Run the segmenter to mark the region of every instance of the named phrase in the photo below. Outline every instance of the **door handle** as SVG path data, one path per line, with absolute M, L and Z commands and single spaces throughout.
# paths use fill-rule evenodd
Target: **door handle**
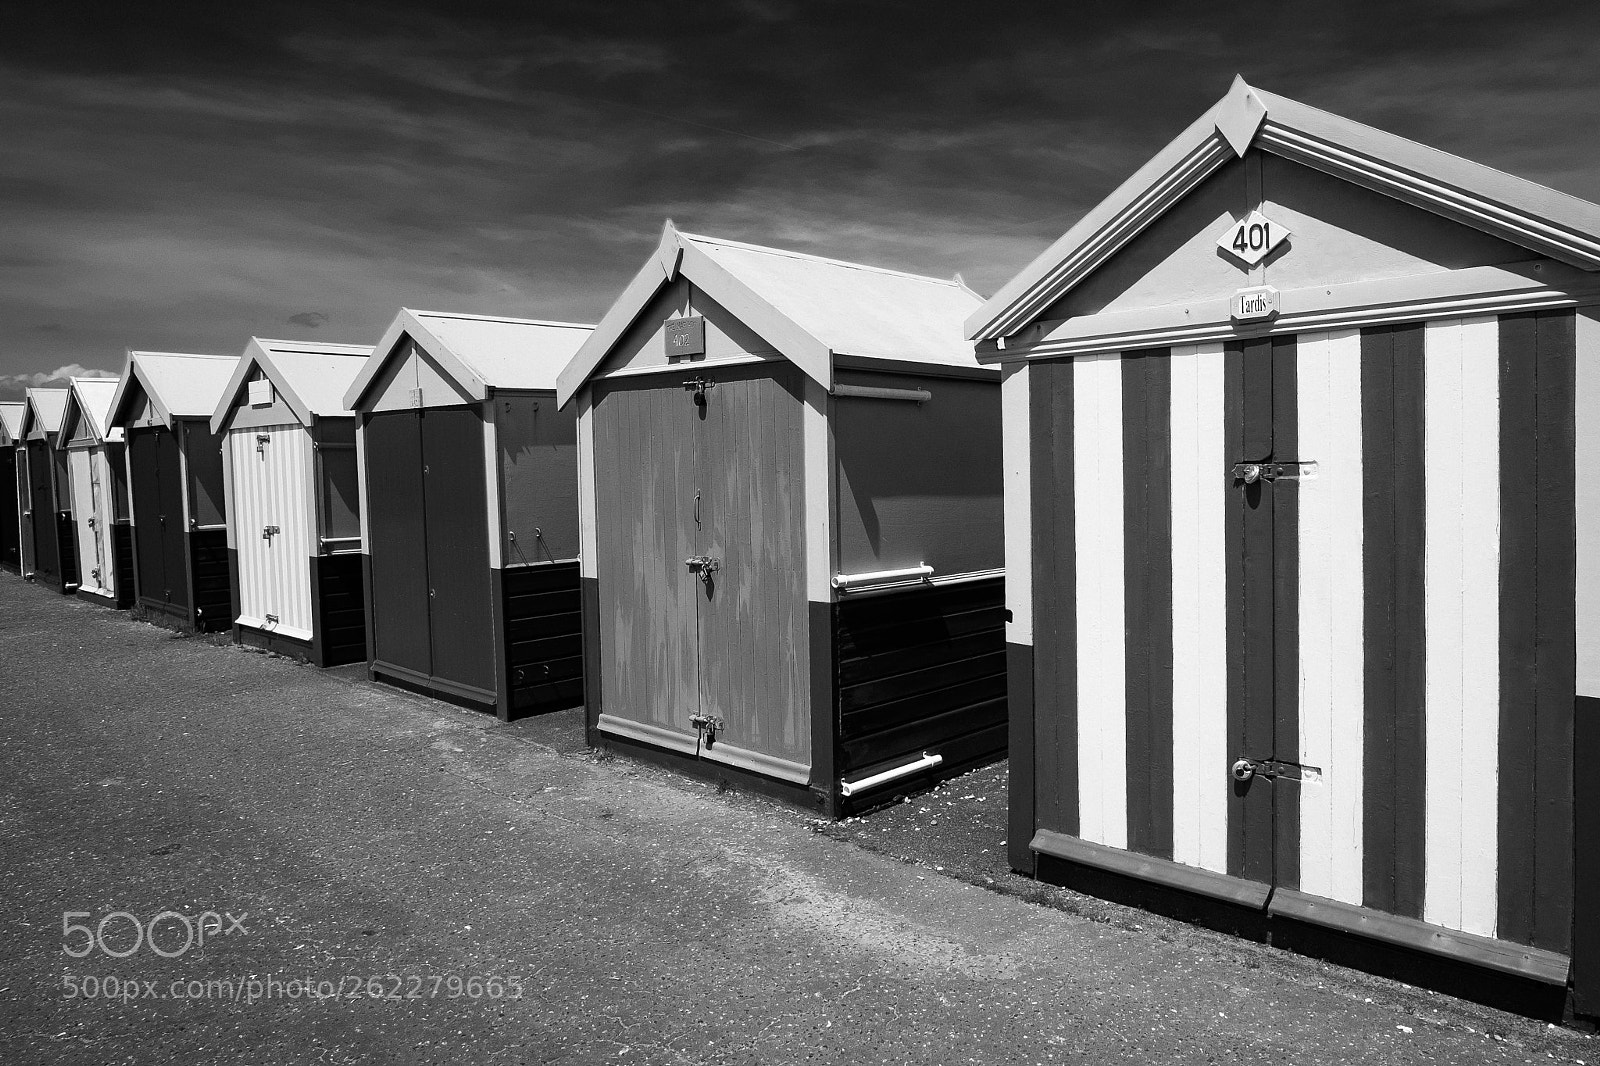
M 706 577 L 721 569 L 720 560 L 709 556 L 696 556 L 685 560 L 685 565 L 692 571 Z

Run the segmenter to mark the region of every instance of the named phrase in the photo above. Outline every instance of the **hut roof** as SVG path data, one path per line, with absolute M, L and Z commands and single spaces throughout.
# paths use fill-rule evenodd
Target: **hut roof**
M 36 423 L 48 434 L 57 434 L 60 430 L 65 409 L 68 390 L 63 388 L 30 388 L 26 390 L 25 406 L 20 436 L 25 437 L 33 432 Z
M 1590 272 L 1600 270 L 1600 206 L 1473 162 L 1252 87 L 1239 76 L 1227 94 L 1003 287 L 965 321 L 965 335 L 979 341 L 1005 337 L 1028 325 L 1225 164 L 1253 147 L 1325 172 Z
M 107 377 L 75 377 L 70 379 L 62 430 L 74 430 L 79 419 L 88 427 L 90 436 L 97 442 L 118 442 L 124 438 L 120 427 L 109 427 L 109 416 L 119 383 L 119 379 Z
M 25 401 L 0 402 L 0 445 L 11 445 L 21 438 L 21 427 L 25 406 Z
M 978 365 L 962 334 L 962 321 L 983 303 L 959 278 L 939 279 L 800 253 L 686 233 L 667 221 L 656 251 L 609 310 L 593 334 L 562 373 L 557 399 L 564 404 L 602 364 L 617 342 L 662 289 L 682 274 L 820 383 L 831 386 L 833 356 L 846 355 L 967 367 Z
M 303 424 L 310 425 L 318 418 L 348 416 L 352 412 L 344 405 L 343 397 L 373 350 L 372 346 L 275 340 L 252 338 L 237 363 L 211 416 L 211 431 L 219 433 L 233 409 L 240 403 L 252 370 L 258 366 L 280 396 Z
M 178 418 L 210 418 L 237 362 L 236 356 L 129 351 L 127 364 L 112 405 L 109 424 L 122 425 L 132 416 L 129 408 L 139 391 L 147 395 L 160 418 L 169 426 Z
M 586 324 L 401 309 L 344 395 L 345 406 L 355 409 L 390 359 L 402 350 L 401 340 L 408 336 L 430 354 L 463 391 L 478 400 L 486 398 L 489 389 L 554 390 L 558 374 L 596 327 Z

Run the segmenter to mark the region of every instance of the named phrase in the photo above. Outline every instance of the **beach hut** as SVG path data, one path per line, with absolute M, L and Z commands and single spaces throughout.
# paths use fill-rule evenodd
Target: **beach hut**
M 235 640 L 328 667 L 366 659 L 365 623 L 354 415 L 343 406 L 343 395 L 373 349 L 369 346 L 254 339 L 241 356 L 210 420 L 210 430 L 222 443 Z
M 219 439 L 208 425 L 237 362 L 238 357 L 130 351 L 107 424 L 125 431 L 130 494 L 137 597 L 135 607 L 151 620 L 183 629 L 214 631 L 230 627 L 233 618 L 226 538 L 223 469 Z
M 44 582 L 67 594 L 77 586 L 76 555 L 68 494 L 65 450 L 58 446 L 67 393 L 66 389 L 28 388 L 20 431 L 26 460 L 27 489 L 22 519 L 29 532 L 24 540 L 23 574 L 31 580 Z
M 501 718 L 575 705 L 582 699 L 582 661 L 579 613 L 575 419 L 557 410 L 554 392 L 557 373 L 589 335 L 593 326 L 485 316 L 401 310 L 344 396 L 345 406 L 358 413 L 358 456 L 362 470 L 362 540 L 366 551 L 368 659 L 371 676 L 494 710 Z
M 658 246 L 560 377 L 559 399 L 578 415 L 588 725 L 592 741 L 781 796 L 834 816 L 1003 755 L 1005 739 L 999 376 L 975 361 L 960 324 L 982 302 L 964 284 L 684 233 L 668 222 Z
M 119 381 L 113 378 L 77 377 L 70 379 L 60 435 L 60 448 L 66 456 L 67 490 L 63 497 L 70 507 L 78 580 L 77 595 L 123 610 L 133 601 L 133 556 L 122 429 L 108 427 L 107 420 Z
M 19 467 L 18 460 L 22 417 L 25 405 L 21 402 L 0 403 L 0 567 L 20 573 L 22 569 L 21 538 L 21 524 L 22 498 L 18 474 Z
M 1367 964 L 1417 964 L 1414 981 L 1464 973 L 1462 987 L 1561 997 L 1572 979 L 1582 1011 L 1600 1011 L 1600 794 L 1583 767 L 1600 754 L 1600 500 L 1591 471 L 1600 460 L 1600 207 L 1251 87 L 1242 81 L 1007 285 L 967 322 L 981 359 L 1005 372 L 1008 640 L 1012 707 L 1010 859 L 1013 867 L 1090 890 L 1174 906 Z

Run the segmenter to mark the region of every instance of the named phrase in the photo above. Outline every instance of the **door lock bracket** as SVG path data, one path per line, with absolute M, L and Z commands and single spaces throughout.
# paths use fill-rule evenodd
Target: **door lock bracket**
M 1235 781 L 1247 782 L 1257 776 L 1270 780 L 1282 779 L 1303 782 L 1321 781 L 1322 771 L 1320 767 L 1269 759 L 1253 759 L 1241 756 L 1231 766 L 1231 775 Z
M 721 569 L 721 564 L 719 559 L 709 556 L 695 556 L 685 560 L 685 565 L 703 581 L 709 585 L 712 580 L 712 575 Z
M 716 387 L 716 382 L 702 377 L 698 377 L 682 382 L 682 387 L 688 392 L 692 394 L 693 401 L 697 406 L 704 407 L 707 402 L 707 392 Z
M 1308 480 L 1316 478 L 1318 465 L 1315 461 L 1303 462 L 1299 461 L 1277 462 L 1264 461 L 1260 462 L 1234 464 L 1231 471 L 1233 479 L 1244 484 L 1251 484 L 1258 481 L 1271 482 L 1278 480 Z
M 701 743 L 709 750 L 715 743 L 718 732 L 725 728 L 725 722 L 720 716 L 699 714 L 691 716 L 690 723 L 695 729 L 697 733 L 697 751 Z

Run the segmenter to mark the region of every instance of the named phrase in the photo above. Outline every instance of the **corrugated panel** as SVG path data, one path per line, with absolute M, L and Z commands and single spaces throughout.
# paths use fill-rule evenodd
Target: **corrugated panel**
M 233 477 L 234 526 L 239 572 L 239 624 L 308 640 L 314 625 L 306 544 L 313 534 L 307 487 L 310 482 L 307 431 L 298 424 L 230 431 L 227 438 Z M 270 536 L 262 535 L 269 526 L 278 530 Z
M 103 454 L 97 449 L 74 449 L 69 454 L 69 479 L 72 517 L 75 527 L 81 587 L 86 591 L 103 595 L 114 595 L 115 580 L 106 539 L 109 523 L 108 518 L 97 505 L 102 495 L 99 481 L 104 464 Z

